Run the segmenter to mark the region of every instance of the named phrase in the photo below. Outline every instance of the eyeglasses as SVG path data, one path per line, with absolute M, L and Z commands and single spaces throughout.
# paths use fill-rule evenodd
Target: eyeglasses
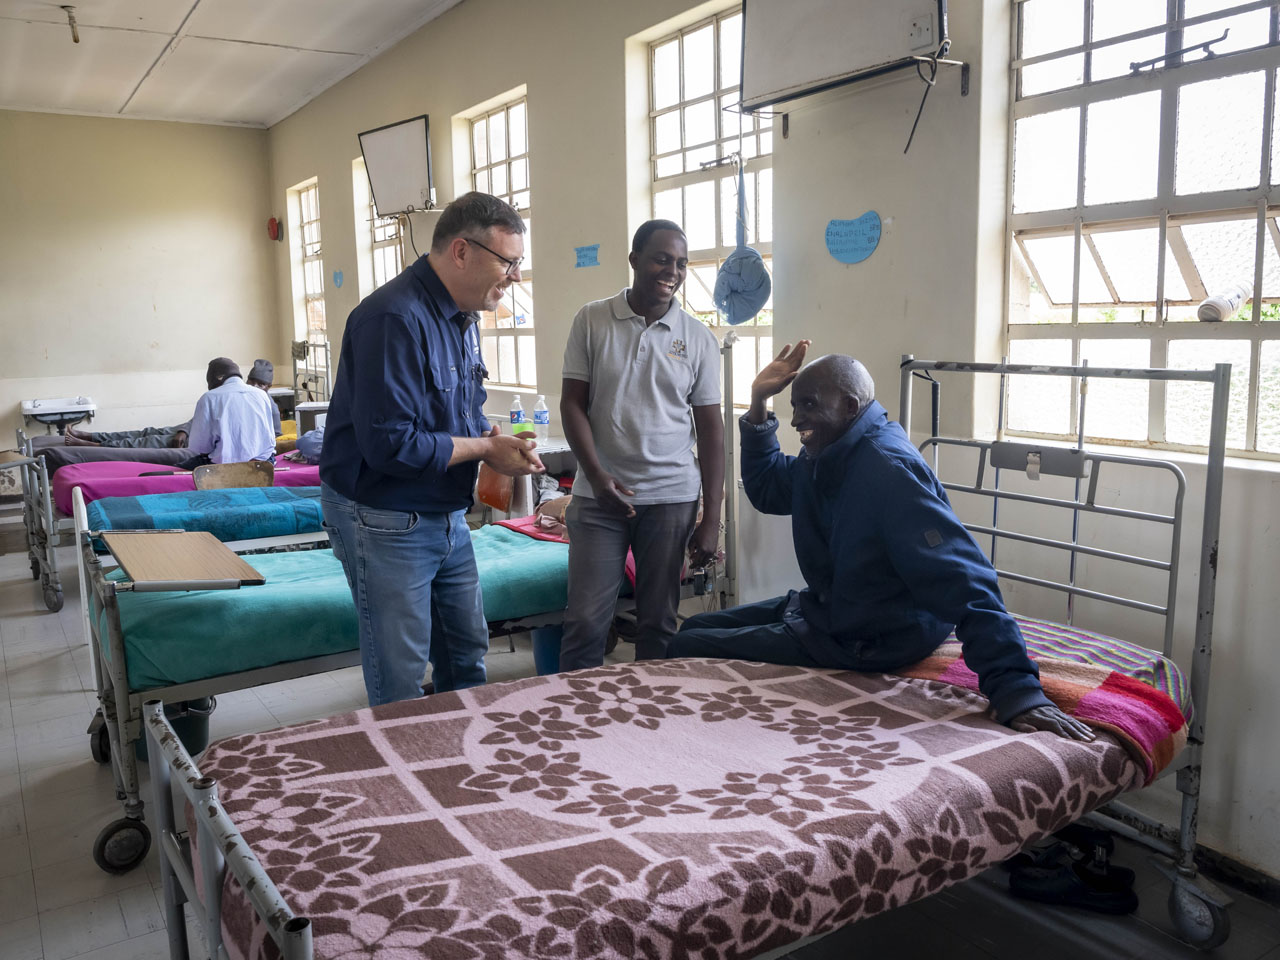
M 505 273 L 508 276 L 512 276 L 519 270 L 524 258 L 522 257 L 512 259 L 505 257 L 478 241 L 473 239 L 464 237 L 463 239 L 479 247 L 488 252 L 507 265 Z

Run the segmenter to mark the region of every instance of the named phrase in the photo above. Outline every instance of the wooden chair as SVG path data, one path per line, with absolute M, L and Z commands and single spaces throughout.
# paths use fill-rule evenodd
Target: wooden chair
M 268 460 L 254 460 L 245 462 L 200 465 L 193 470 L 193 480 L 196 490 L 273 486 L 274 478 L 274 465 Z

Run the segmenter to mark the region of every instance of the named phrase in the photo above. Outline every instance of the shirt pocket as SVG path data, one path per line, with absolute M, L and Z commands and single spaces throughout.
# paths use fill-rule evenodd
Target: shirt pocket
M 451 396 L 460 386 L 460 378 L 456 365 L 442 362 L 433 364 L 429 368 L 433 386 L 438 391 Z

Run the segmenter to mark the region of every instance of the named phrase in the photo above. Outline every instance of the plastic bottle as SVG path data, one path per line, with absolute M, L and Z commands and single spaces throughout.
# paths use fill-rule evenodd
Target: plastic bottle
M 1252 297 L 1253 289 L 1252 284 L 1239 283 L 1228 285 L 1225 289 L 1207 298 L 1198 305 L 1197 316 L 1200 321 L 1217 322 L 1228 320 L 1241 308 L 1242 304 Z
M 510 422 L 512 426 L 512 432 L 516 434 L 515 425 L 526 422 L 525 415 L 521 401 L 520 396 L 516 394 L 513 395 L 510 407 Z
M 537 441 L 544 444 L 548 437 L 549 431 L 550 413 L 545 401 L 545 395 L 538 395 L 534 409 L 534 422 Z

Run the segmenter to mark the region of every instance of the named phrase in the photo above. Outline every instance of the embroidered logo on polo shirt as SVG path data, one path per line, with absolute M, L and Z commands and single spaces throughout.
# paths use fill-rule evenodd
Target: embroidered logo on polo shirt
M 671 343 L 668 353 L 668 357 L 679 359 L 687 359 L 687 346 L 684 340 L 678 339 L 674 339 Z

